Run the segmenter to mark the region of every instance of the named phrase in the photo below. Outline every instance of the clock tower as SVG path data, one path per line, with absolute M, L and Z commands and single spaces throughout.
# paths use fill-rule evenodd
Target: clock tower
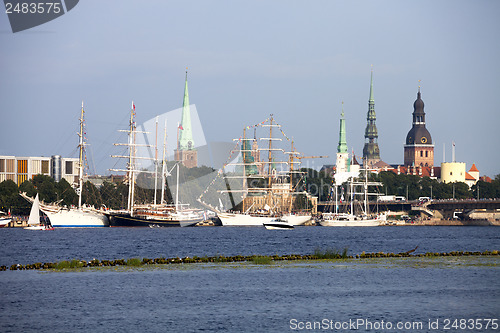
M 406 139 L 406 143 L 404 146 L 404 165 L 407 166 L 434 167 L 434 147 L 430 133 L 426 128 L 424 107 L 424 103 L 421 97 L 420 87 L 419 87 L 416 100 L 414 103 L 413 120 L 412 127 L 408 133 Z

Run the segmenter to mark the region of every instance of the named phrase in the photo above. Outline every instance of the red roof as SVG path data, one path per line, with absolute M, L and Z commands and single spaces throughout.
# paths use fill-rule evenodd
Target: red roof
M 479 171 L 475 165 L 474 163 L 469 171 L 470 172 L 479 172 Z
M 487 176 L 484 176 L 480 177 L 480 181 L 481 180 L 485 182 L 491 183 L 492 181 L 493 180 L 489 177 Z
M 470 180 L 474 181 L 477 180 L 473 177 L 467 172 L 466 173 L 465 180 Z

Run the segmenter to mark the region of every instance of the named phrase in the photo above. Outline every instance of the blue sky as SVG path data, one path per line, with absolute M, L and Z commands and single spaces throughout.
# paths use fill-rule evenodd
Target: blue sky
M 190 103 L 195 104 L 207 142 L 228 142 L 241 135 L 243 127 L 261 122 L 272 113 L 289 137 L 294 138 L 297 149 L 307 155 L 329 155 L 330 159 L 316 160 L 315 166 L 334 163 L 337 144 L 341 106 L 343 100 L 347 124 L 347 143 L 357 156 L 362 156 L 369 94 L 370 70 L 373 63 L 375 104 L 381 158 L 391 164 L 403 162 L 403 144 L 411 126 L 413 106 L 420 80 L 428 127 L 435 145 L 435 165 L 443 161 L 443 144 L 446 144 L 446 160 L 450 162 L 452 141 L 456 142 L 456 161 L 467 162 L 467 169 L 475 162 L 482 175 L 493 176 L 500 173 L 499 143 L 500 39 L 500 2 L 495 0 L 391 1 L 180 1 L 84 0 L 68 13 L 43 25 L 16 34 L 12 33 L 5 13 L 0 13 L 0 155 L 49 156 L 55 154 L 76 158 L 77 126 L 81 101 L 85 101 L 88 140 L 96 171 L 104 175 L 114 165 L 109 155 L 115 153 L 113 143 L 121 140 L 116 130 L 127 126 L 131 101 L 135 100 L 138 123 L 144 123 L 154 117 L 182 106 L 185 68 L 189 67 L 189 87 Z

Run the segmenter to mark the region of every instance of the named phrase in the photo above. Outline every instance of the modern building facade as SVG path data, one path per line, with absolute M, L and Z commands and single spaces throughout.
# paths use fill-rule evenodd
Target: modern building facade
M 13 180 L 18 186 L 27 180 L 31 179 L 36 175 L 40 174 L 52 177 L 57 182 L 64 178 L 69 184 L 76 184 L 78 181 L 78 158 L 63 158 L 57 154 L 51 157 L 27 157 L 5 156 L 0 156 L 0 182 L 7 180 Z

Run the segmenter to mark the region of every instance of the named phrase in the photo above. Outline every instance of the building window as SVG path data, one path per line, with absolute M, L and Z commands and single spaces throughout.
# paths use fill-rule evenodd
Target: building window
M 452 172 L 450 172 L 450 176 L 452 176 Z
M 0 172 L 5 172 L 5 159 L 0 159 Z
M 425 157 L 428 157 L 428 151 L 425 152 Z
M 67 174 L 68 175 L 73 173 L 73 162 L 71 161 L 66 161 L 65 166 L 65 174 Z
M 49 174 L 49 162 L 48 160 L 44 160 L 40 162 L 42 163 L 41 166 L 41 170 L 42 174 Z
M 420 151 L 420 157 L 423 157 L 423 151 Z
M 27 173 L 27 160 L 18 160 L 17 165 L 17 171 L 19 174 L 23 174 Z M 20 182 L 19 184 L 21 184 Z

